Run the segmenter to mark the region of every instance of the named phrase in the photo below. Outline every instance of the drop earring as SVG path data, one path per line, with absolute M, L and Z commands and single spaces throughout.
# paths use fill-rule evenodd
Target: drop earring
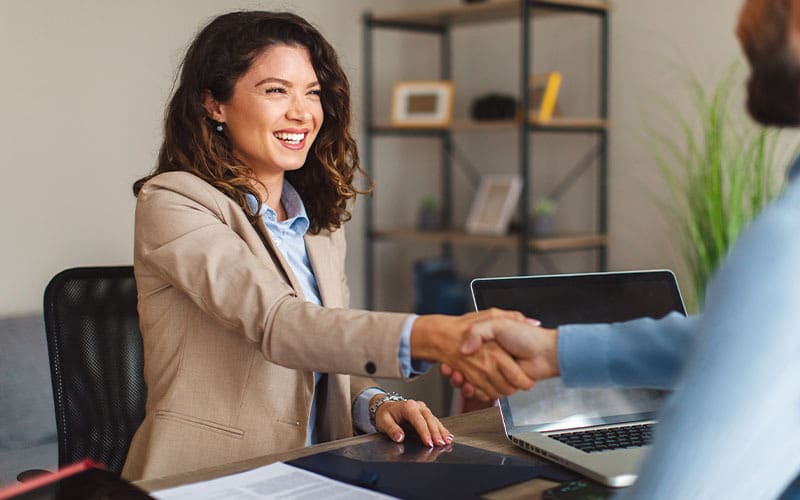
M 224 129 L 224 127 L 222 123 L 218 123 L 216 127 L 217 132 L 222 133 Z

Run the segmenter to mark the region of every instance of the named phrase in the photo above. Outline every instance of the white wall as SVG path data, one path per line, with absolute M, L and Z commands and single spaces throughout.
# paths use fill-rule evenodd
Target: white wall
M 162 113 L 180 57 L 195 31 L 213 15 L 235 8 L 291 8 L 318 25 L 339 52 L 353 86 L 358 130 L 361 136 L 361 13 L 367 8 L 383 13 L 403 8 L 458 4 L 457 0 L 380 2 L 376 0 L 223 1 L 219 0 L 57 1 L 4 0 L 0 5 L 0 95 L 4 111 L 0 126 L 0 204 L 0 224 L 4 235 L 0 255 L 0 316 L 39 311 L 43 287 L 51 276 L 65 267 L 131 263 L 134 200 L 130 184 L 152 168 L 159 143 Z M 653 95 L 673 97 L 676 107 L 689 109 L 676 87 L 675 70 L 668 65 L 677 60 L 711 80 L 740 53 L 732 32 L 740 0 L 695 1 L 617 0 L 611 18 L 611 117 L 613 124 L 610 140 L 610 268 L 676 267 L 670 228 L 650 194 L 663 192 L 659 175 L 642 140 L 642 125 Z M 468 50 L 455 57 L 460 96 L 473 95 L 494 83 L 505 88 L 505 75 L 515 67 L 518 39 L 513 29 L 492 32 L 470 27 L 453 39 Z M 536 31 L 550 43 L 537 46 L 537 60 L 568 67 L 592 64 L 584 52 L 592 42 L 583 30 L 557 24 Z M 348 229 L 350 255 L 348 265 L 355 306 L 363 304 L 363 221 L 360 204 Z M 383 43 L 380 56 L 390 66 L 378 79 L 385 85 L 405 70 L 421 74 L 428 70 L 411 47 Z M 379 216 L 412 219 L 417 196 L 391 184 L 377 194 L 392 202 L 392 211 Z M 424 158 L 414 161 L 403 144 L 390 142 L 382 145 L 381 163 L 392 168 L 424 168 Z M 462 141 L 469 146 L 512 161 L 517 153 L 513 142 L 478 136 Z M 378 272 L 406 280 L 387 303 L 406 308 L 410 301 L 408 266 L 382 268 Z M 564 105 L 582 105 L 580 71 L 564 82 Z M 508 49 L 506 62 L 490 57 L 486 64 L 512 69 L 488 71 L 480 63 L 481 47 Z M 549 137 L 553 161 L 577 152 L 574 147 Z M 577 225 L 581 216 L 567 213 L 561 224 Z M 467 101 L 459 96 L 457 114 L 465 114 Z M 413 170 L 399 170 L 418 187 Z M 435 180 L 425 189 L 436 190 Z
M 134 0 L 126 1 L 83 0 L 74 2 L 5 0 L 0 4 L 0 95 L 4 111 L 0 126 L 0 163 L 3 175 L 0 184 L 0 226 L 4 229 L 0 253 L 0 316 L 40 311 L 43 288 L 55 272 L 70 266 L 131 264 L 134 199 L 130 184 L 153 168 L 160 140 L 162 114 L 180 58 L 194 33 L 214 15 L 237 8 L 289 9 L 301 14 L 319 26 L 340 53 L 342 63 L 355 83 L 360 82 L 359 62 L 361 41 L 359 15 L 371 3 L 365 0 L 307 1 Z
M 737 60 L 741 61 L 744 75 L 744 64 L 734 32 L 740 0 L 726 0 L 711 2 L 678 1 L 674 2 L 642 1 L 620 1 L 612 19 L 611 116 L 613 123 L 610 148 L 610 208 L 611 240 L 610 267 L 617 269 L 670 267 L 679 270 L 679 282 L 685 282 L 684 288 L 689 289 L 688 276 L 683 278 L 673 227 L 658 203 L 668 195 L 645 140 L 644 126 L 646 122 L 663 130 L 675 121 L 663 120 L 665 108 L 657 99 L 665 99 L 688 117 L 693 112 L 682 83 L 692 70 L 703 81 L 709 83 L 717 80 L 728 65 Z

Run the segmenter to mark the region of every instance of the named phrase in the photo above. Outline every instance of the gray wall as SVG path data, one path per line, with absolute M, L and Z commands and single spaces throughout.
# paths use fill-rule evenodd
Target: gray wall
M 39 312 L 43 286 L 58 270 L 75 265 L 124 264 L 131 262 L 133 198 L 130 183 L 152 167 L 159 143 L 161 115 L 180 57 L 193 33 L 212 16 L 232 8 L 291 8 L 316 23 L 338 49 L 353 84 L 357 120 L 357 135 L 361 135 L 361 13 L 366 9 L 389 13 L 401 8 L 456 4 L 456 0 L 383 2 L 363 0 L 273 2 L 201 0 L 117 2 L 86 0 L 72 2 L 4 0 L 0 6 L 0 93 L 5 113 L 0 125 L 0 163 L 2 169 L 0 225 L 5 235 L 0 251 L 0 316 Z M 612 268 L 677 267 L 670 229 L 652 198 L 664 190 L 641 136 L 642 122 L 652 111 L 652 96 L 665 96 L 684 109 L 673 63 L 690 67 L 711 80 L 740 53 L 732 32 L 740 0 L 695 1 L 622 0 L 615 2 L 611 20 L 611 117 L 613 124 L 610 139 L 610 264 Z M 487 89 L 514 90 L 517 38 L 514 24 L 507 29 L 490 26 L 460 29 L 455 35 L 455 74 L 458 80 L 456 115 L 465 115 L 469 98 Z M 379 219 L 412 223 L 417 200 L 427 192 L 435 192 L 438 181 L 422 182 L 432 170 L 429 158 L 438 151 L 428 143 L 415 146 L 411 155 L 406 143 L 386 139 L 380 146 L 380 200 Z M 580 108 L 592 98 L 584 93 L 593 67 L 591 26 L 572 20 L 537 23 L 537 67 L 563 69 L 562 107 Z M 394 78 L 430 77 L 436 51 L 414 51 L 427 45 L 390 35 L 379 38 L 381 61 L 379 112 Z M 513 140 L 473 134 L 458 143 L 487 171 L 513 169 L 516 151 Z M 363 248 L 361 208 L 357 205 L 355 219 L 348 225 L 349 249 L 348 267 L 355 306 L 363 304 Z M 411 305 L 407 260 L 400 266 L 383 266 L 379 272 L 396 283 L 378 302 L 388 307 L 404 309 Z M 583 147 L 556 137 L 544 137 L 535 153 L 554 164 L 570 161 Z M 580 205 L 582 187 L 576 185 L 576 210 L 559 213 L 561 229 L 579 229 L 587 215 Z M 457 203 L 457 216 L 464 216 L 471 194 L 462 180 L 463 193 Z M 564 263 L 567 271 L 589 266 L 580 255 Z M 538 180 L 533 193 L 558 179 L 555 175 Z M 414 255 L 413 250 L 380 249 L 389 260 L 395 252 Z M 484 271 L 496 274 L 514 271 L 501 265 Z
M 73 2 L 5 0 L 0 4 L 0 93 L 5 113 L 0 125 L 0 162 L 3 174 L 0 184 L 0 226 L 5 231 L 0 251 L 0 317 L 40 311 L 42 291 L 49 278 L 63 268 L 81 265 L 129 264 L 132 260 L 132 227 L 135 200 L 131 193 L 131 183 L 152 168 L 159 145 L 162 114 L 181 57 L 193 34 L 214 15 L 237 8 L 292 9 L 318 25 L 338 49 L 344 66 L 355 83 L 360 82 L 360 14 L 371 2 L 359 0 L 281 2 L 277 1 L 161 0 L 124 1 L 82 0 Z

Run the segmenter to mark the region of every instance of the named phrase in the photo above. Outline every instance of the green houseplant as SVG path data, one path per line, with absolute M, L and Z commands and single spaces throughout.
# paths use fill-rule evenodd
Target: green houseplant
M 693 104 L 691 116 L 686 118 L 669 106 L 674 122 L 680 129 L 679 139 L 674 138 L 674 127 L 668 132 L 649 129 L 654 158 L 668 186 L 671 198 L 668 209 L 677 225 L 681 242 L 681 252 L 692 281 L 693 296 L 688 297 L 691 309 L 695 309 L 701 305 L 708 280 L 719 263 L 726 255 L 742 229 L 777 193 L 774 169 L 785 167 L 787 159 L 776 161 L 776 148 L 779 132 L 756 125 L 743 111 L 740 97 L 734 90 L 741 88 L 738 65 L 732 65 L 708 91 L 696 77 L 689 78 L 688 85 Z

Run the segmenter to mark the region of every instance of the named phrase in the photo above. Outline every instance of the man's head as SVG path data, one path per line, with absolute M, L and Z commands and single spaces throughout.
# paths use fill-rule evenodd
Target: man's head
M 753 118 L 766 125 L 791 126 L 800 125 L 800 0 L 746 0 L 742 8 L 736 32 L 751 67 L 751 73 L 747 86 L 748 93 L 747 108 Z

